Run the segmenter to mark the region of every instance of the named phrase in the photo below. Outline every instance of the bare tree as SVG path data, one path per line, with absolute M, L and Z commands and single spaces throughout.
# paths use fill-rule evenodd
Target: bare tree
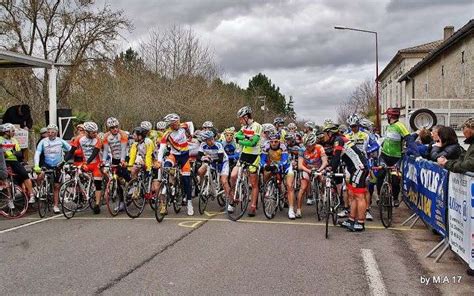
M 367 79 L 357 87 L 353 92 L 338 108 L 338 122 L 345 123 L 348 117 L 352 114 L 356 113 L 363 116 L 373 120 L 376 113 L 375 108 L 376 108 L 375 95 L 375 85 L 373 81 L 369 79 Z
M 140 43 L 140 52 L 144 59 L 149 69 L 162 76 L 173 79 L 182 76 L 201 76 L 208 80 L 212 80 L 218 76 L 217 68 L 214 62 L 214 58 L 210 47 L 203 45 L 202 43 L 191 28 L 184 28 L 178 25 L 174 25 L 164 29 L 155 28 L 150 31 L 146 40 Z
M 94 9 L 94 0 L 82 0 L 78 1 L 70 0 L 17 0 L 0 1 L 0 26 L 1 30 L 0 43 L 4 49 L 15 51 L 28 55 L 38 56 L 56 63 L 61 62 L 71 63 L 72 67 L 60 72 L 59 81 L 58 101 L 60 102 L 69 95 L 72 80 L 80 65 L 90 60 L 106 56 L 114 47 L 114 41 L 119 35 L 120 29 L 131 29 L 131 24 L 123 15 L 123 11 L 113 11 L 106 5 L 100 9 Z M 48 75 L 47 71 L 16 70 L 16 71 L 1 72 L 0 87 L 13 98 L 40 107 L 39 111 L 44 110 L 46 103 L 44 99 L 47 95 L 48 86 L 47 81 Z

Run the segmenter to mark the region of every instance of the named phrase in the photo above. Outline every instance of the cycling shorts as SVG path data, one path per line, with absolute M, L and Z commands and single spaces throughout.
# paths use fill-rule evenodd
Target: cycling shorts
M 28 173 L 23 165 L 18 161 L 12 160 L 7 160 L 9 161 L 5 161 L 6 165 L 11 168 L 12 171 L 14 175 L 14 179 L 20 183 L 18 184 L 22 184 L 25 180 L 29 179 L 29 177 Z
M 347 184 L 347 189 L 352 192 L 357 194 L 364 194 L 367 190 L 367 185 L 366 181 L 368 174 L 368 170 L 366 169 L 354 169 L 349 171 L 350 176 L 349 181 Z
M 189 158 L 189 153 L 183 152 L 179 155 L 170 154 L 166 159 L 164 167 L 174 167 L 176 164 L 180 169 L 181 175 L 184 176 L 190 176 L 191 174 L 191 166 Z
M 88 171 L 92 172 L 92 173 L 94 180 L 102 180 L 102 171 L 101 173 L 99 162 L 94 162 L 87 165 L 88 169 Z
M 251 154 L 245 153 L 241 153 L 237 166 L 239 166 L 242 164 L 249 165 L 248 170 L 251 174 L 257 173 L 259 167 L 260 159 L 260 155 Z

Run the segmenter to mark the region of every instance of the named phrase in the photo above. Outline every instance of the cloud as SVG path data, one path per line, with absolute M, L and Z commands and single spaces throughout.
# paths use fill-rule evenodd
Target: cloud
M 139 40 L 146 38 L 149 28 L 178 24 L 191 27 L 201 39 L 213 49 L 217 62 L 224 72 L 227 81 L 237 81 L 242 87 L 246 87 L 249 79 L 259 72 L 265 73 L 287 96 L 292 95 L 295 100 L 295 108 L 299 116 L 321 122 L 326 117 L 336 118 L 336 109 L 339 103 L 350 95 L 354 88 L 368 78 L 374 80 L 375 56 L 375 35 L 366 33 L 334 30 L 337 25 L 378 31 L 379 73 L 399 49 L 442 39 L 444 25 L 454 25 L 457 30 L 471 19 L 474 3 L 470 0 L 444 1 L 412 0 L 379 0 L 357 1 L 329 0 L 284 0 L 274 1 L 194 0 L 186 1 L 146 0 L 130 2 L 125 0 L 109 1 L 113 9 L 124 9 L 126 14 L 134 23 L 136 30 L 126 36 L 128 45 L 136 46 Z

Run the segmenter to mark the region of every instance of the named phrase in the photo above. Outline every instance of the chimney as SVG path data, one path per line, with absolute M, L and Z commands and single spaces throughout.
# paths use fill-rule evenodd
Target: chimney
M 454 26 L 447 26 L 445 27 L 444 28 L 444 40 L 448 39 L 450 37 L 454 34 Z

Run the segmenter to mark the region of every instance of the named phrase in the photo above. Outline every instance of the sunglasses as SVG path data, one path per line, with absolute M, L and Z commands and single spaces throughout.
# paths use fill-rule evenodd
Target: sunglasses
M 111 130 L 115 129 L 119 129 L 119 127 L 118 126 L 114 126 L 109 128 Z

